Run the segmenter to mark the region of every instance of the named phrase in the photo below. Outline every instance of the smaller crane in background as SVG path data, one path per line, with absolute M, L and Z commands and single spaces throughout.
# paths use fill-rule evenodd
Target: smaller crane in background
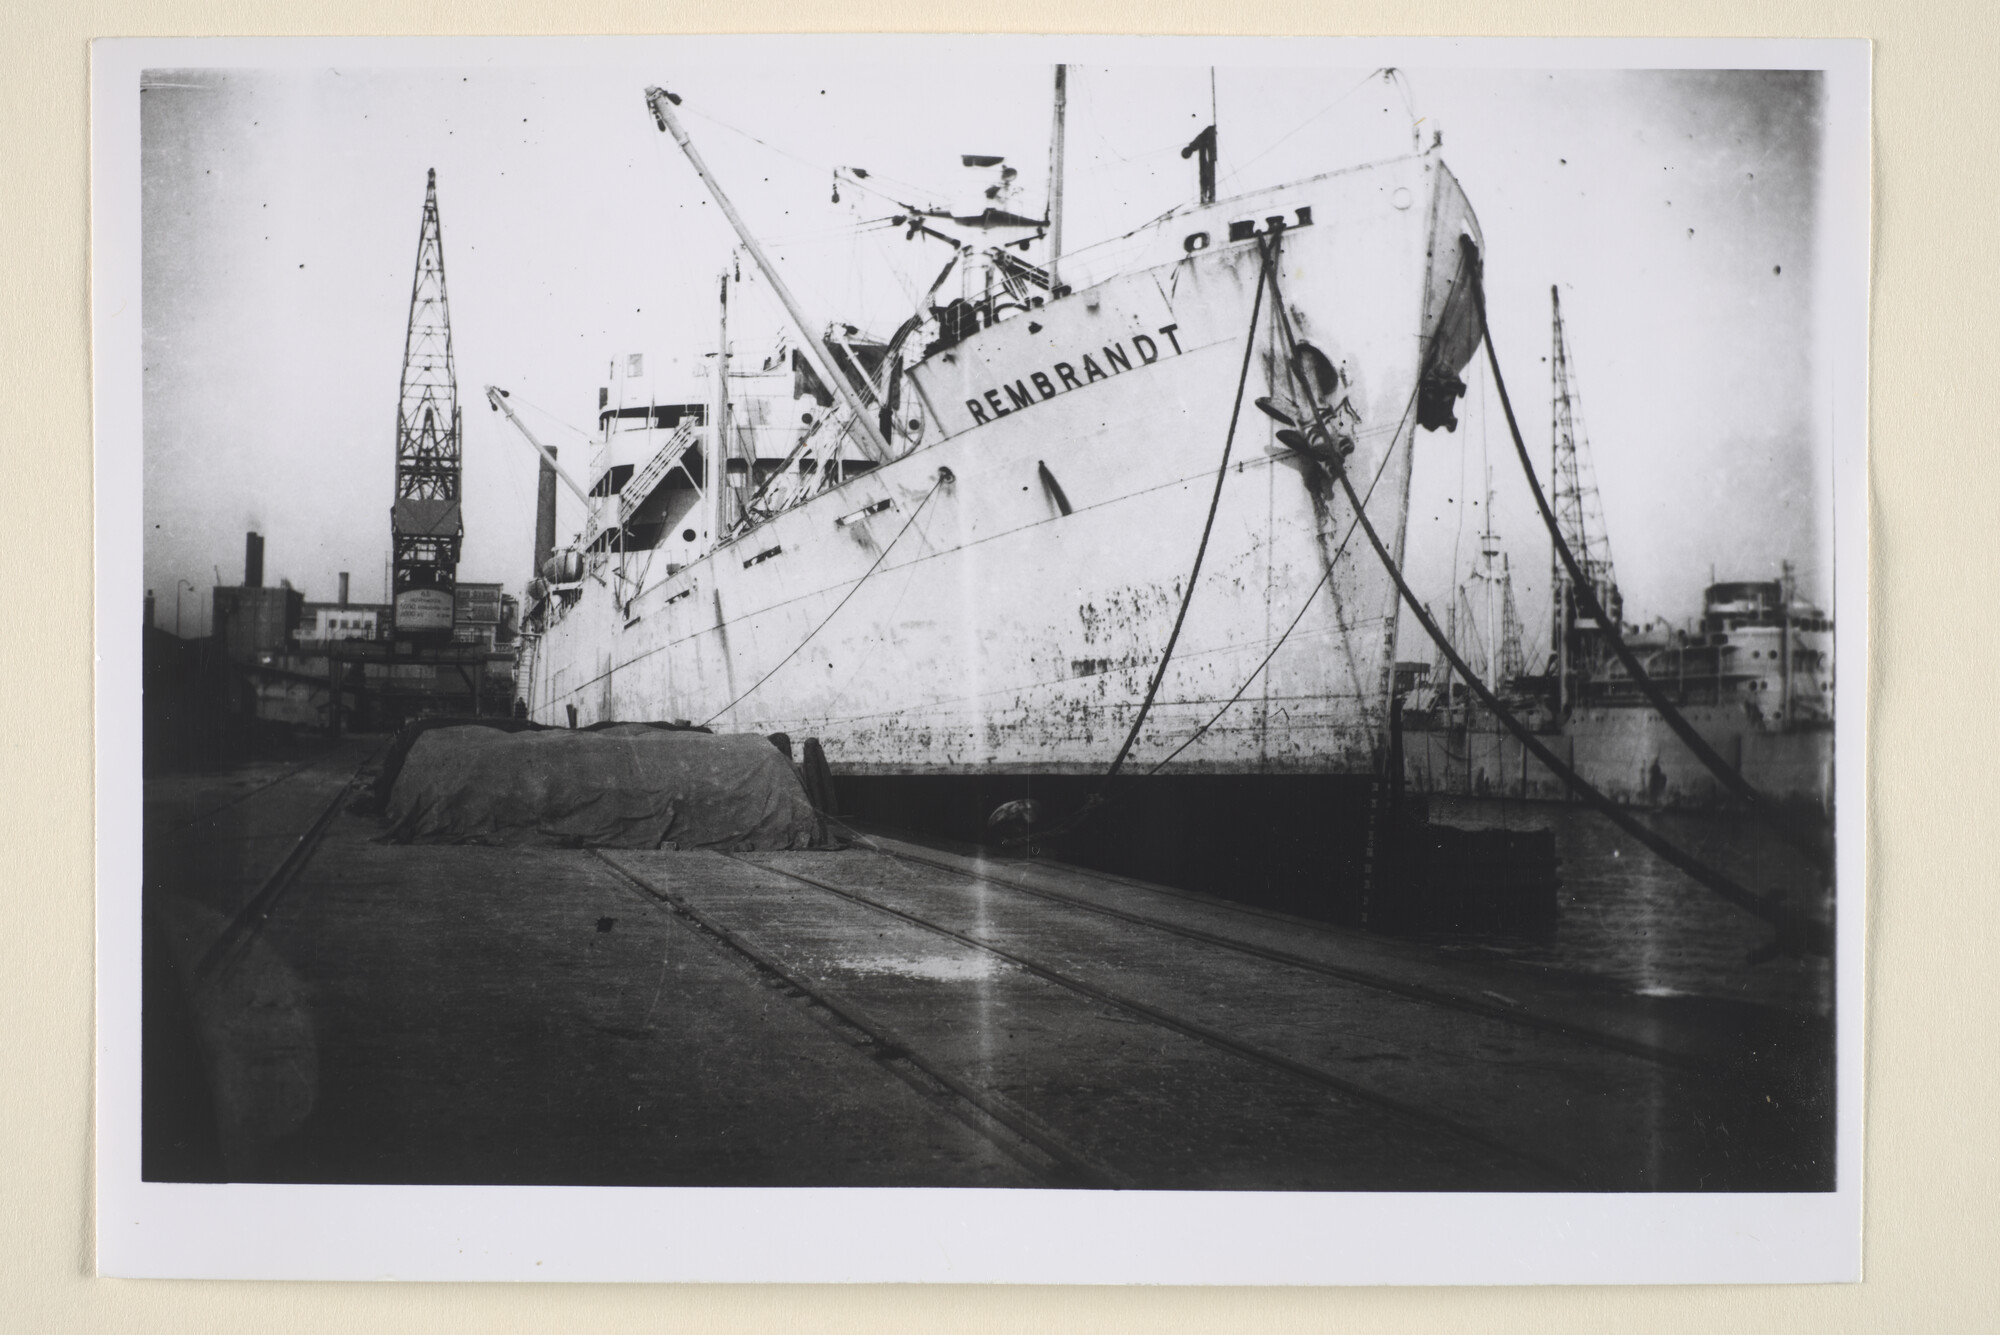
M 1615 620 L 1622 616 L 1622 603 L 1587 440 L 1578 412 L 1558 291 L 1552 285 L 1552 503 L 1559 528 L 1607 616 Z M 1552 553 L 1550 673 L 1557 685 L 1555 704 L 1558 719 L 1567 716 L 1578 697 L 1580 684 L 1599 671 L 1607 654 L 1599 624 L 1580 613 L 1575 589 L 1559 556 Z

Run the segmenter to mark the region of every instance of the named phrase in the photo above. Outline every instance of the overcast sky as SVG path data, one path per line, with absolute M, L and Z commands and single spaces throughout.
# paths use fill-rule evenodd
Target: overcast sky
M 722 65 L 692 56 L 683 69 L 151 71 L 143 92 L 146 578 L 171 629 L 176 583 L 240 582 L 245 528 L 267 535 L 266 576 L 331 599 L 337 570 L 353 571 L 356 599 L 379 598 L 389 540 L 397 386 L 426 168 L 436 167 L 463 418 L 465 546 L 459 578 L 521 586 L 529 576 L 535 461 L 480 393 L 499 383 L 548 442 L 579 459 L 609 358 L 636 349 L 688 369 L 715 341 L 714 281 L 734 238 L 642 101 L 649 81 L 682 93 L 684 122 L 813 315 L 891 329 L 945 257 L 941 248 L 868 223 L 911 203 L 960 203 L 963 153 L 1002 153 L 1021 170 L 1023 212 L 1043 208 L 1051 73 L 1046 65 Z M 1213 73 L 1225 195 L 1384 156 L 1436 131 L 1482 222 L 1493 335 L 1537 467 L 1549 462 L 1549 286 L 1560 286 L 1579 392 L 1628 618 L 1691 616 L 1707 577 L 1766 578 L 1792 558 L 1809 596 L 1831 597 L 1824 359 L 1816 357 L 1815 265 L 1820 95 L 1816 75 L 1753 73 L 1407 71 L 1407 90 L 1363 69 L 1221 69 Z M 1177 151 L 1210 117 L 1207 68 L 1082 68 L 1071 71 L 1066 238 L 1071 249 L 1128 229 L 1194 195 L 1194 168 Z M 1475 554 L 1486 465 L 1495 477 L 1495 517 L 1531 627 L 1547 602 L 1548 549 L 1483 373 L 1470 372 L 1459 432 L 1420 434 L 1407 563 L 1419 591 L 1438 601 Z M 740 357 L 778 329 L 775 312 L 745 309 L 733 328 Z M 866 167 L 879 195 L 844 182 L 832 202 L 834 166 Z M 580 517 L 565 494 L 564 529 Z

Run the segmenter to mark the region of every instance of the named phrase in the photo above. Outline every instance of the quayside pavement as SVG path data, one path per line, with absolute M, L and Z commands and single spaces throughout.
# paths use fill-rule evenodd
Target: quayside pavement
M 303 1182 L 1402 1190 L 1811 1189 L 1831 1134 L 1791 1065 L 1698 1008 L 1611 992 L 1558 974 L 1513 969 L 1045 862 L 994 860 L 877 835 L 841 852 L 748 854 L 381 844 L 382 822 L 344 809 L 375 744 L 362 739 L 292 769 L 149 787 L 148 1176 Z

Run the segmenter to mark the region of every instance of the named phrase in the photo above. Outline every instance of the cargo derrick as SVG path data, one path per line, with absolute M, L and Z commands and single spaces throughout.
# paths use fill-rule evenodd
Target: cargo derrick
M 399 392 L 395 489 L 392 512 L 394 623 L 398 638 L 449 639 L 453 629 L 456 574 L 463 531 L 460 504 L 461 438 L 434 170 L 428 175 Z

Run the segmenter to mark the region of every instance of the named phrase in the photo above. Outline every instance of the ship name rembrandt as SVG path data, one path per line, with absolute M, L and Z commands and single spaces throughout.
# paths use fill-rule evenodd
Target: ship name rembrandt
M 1086 385 L 1134 369 L 1136 355 L 1138 366 L 1150 365 L 1166 354 L 1154 338 L 1142 333 L 1130 337 L 1131 352 L 1122 341 L 1101 347 L 1102 362 L 1087 352 L 1077 362 L 1056 362 L 1048 371 L 1038 370 L 995 389 L 987 389 L 981 398 L 969 398 L 964 402 L 975 424 L 985 424 Z M 1166 340 L 1172 356 L 1182 352 L 1176 334 L 1179 324 L 1167 324 L 1156 331 Z

